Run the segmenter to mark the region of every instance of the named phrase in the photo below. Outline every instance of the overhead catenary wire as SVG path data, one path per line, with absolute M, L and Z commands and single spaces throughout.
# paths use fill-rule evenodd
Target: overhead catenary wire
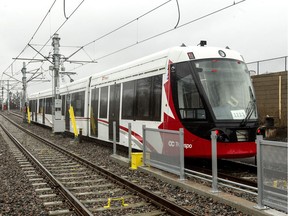
M 67 1 L 63 0 L 63 10 L 65 19 L 69 19 L 68 18 L 66 15 L 66 2 Z
M 242 3 L 247 0 L 242 0 L 238 2 L 232 2 L 234 3 L 216 10 L 204 15 L 197 18 L 189 21 L 180 25 L 176 26 L 173 28 L 166 30 L 162 32 L 146 38 L 144 39 L 131 44 L 125 47 L 123 47 L 119 49 L 105 55 L 99 57 L 95 59 L 97 61 L 101 59 L 105 58 L 120 52 L 128 49 L 137 45 L 153 39 L 168 33 L 177 29 L 181 28 L 190 24 L 208 17 L 220 12 L 237 5 L 238 4 Z M 77 69 L 87 64 L 84 64 L 76 68 Z M 83 47 L 86 46 L 85 44 Z
M 13 62 L 2 72 L 1 79 L 3 78 L 3 74 L 6 74 L 7 76 L 6 72 L 16 60 L 18 58 L 19 58 L 26 49 L 31 41 L 35 38 L 34 37 L 37 33 L 45 20 L 49 14 L 51 10 L 54 6 L 57 0 L 54 0 L 54 1 L 47 12 L 42 20 L 35 31 L 32 36 L 28 42 L 25 46 L 23 50 L 18 54 L 15 60 L 13 60 Z
M 139 20 L 140 19 L 156 10 L 162 7 L 168 3 L 172 1 L 173 0 L 169 0 L 165 2 L 148 11 L 136 18 L 124 24 L 109 32 L 86 44 L 82 46 L 74 52 L 69 56 L 66 58 L 68 59 L 75 55 L 77 53 L 82 49 L 85 47 L 90 45 L 110 35 L 123 28 L 136 21 L 138 22 Z
M 177 28 L 178 25 L 180 21 L 180 9 L 178 0 L 176 0 L 178 12 L 178 20 L 174 28 L 174 29 Z
M 70 18 L 78 9 L 83 3 L 86 0 L 82 0 L 78 5 L 72 12 L 68 17 L 57 29 L 54 33 L 54 34 L 50 36 L 48 40 L 44 44 L 32 58 L 27 64 L 26 66 L 28 66 L 33 60 L 45 47 L 53 37 L 65 24 Z M 17 75 L 21 72 L 17 72 L 16 75 Z M 26 45 L 29 46 L 29 44 Z M 34 75 L 35 74 L 31 75 L 34 76 Z

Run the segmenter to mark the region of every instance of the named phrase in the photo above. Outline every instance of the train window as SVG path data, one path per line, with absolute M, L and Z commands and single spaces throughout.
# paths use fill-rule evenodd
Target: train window
M 178 107 L 180 115 L 182 119 L 198 119 L 196 120 L 206 119 L 206 115 L 205 110 L 203 106 L 202 100 L 200 96 L 199 92 L 197 88 L 191 72 L 189 68 L 186 64 L 182 63 L 174 65 L 176 66 L 176 73 L 173 73 L 173 76 L 175 76 L 175 80 L 176 88 L 173 88 L 174 94 L 176 93 L 176 96 L 178 100 Z
M 29 108 L 30 112 L 32 112 L 33 106 L 33 101 L 31 99 L 29 102 Z
M 159 76 L 150 77 L 124 83 L 123 85 L 122 112 L 122 118 L 125 119 L 143 120 L 160 121 L 161 117 L 162 88 L 162 75 L 157 75 Z
M 45 101 L 45 113 L 48 114 L 52 114 L 52 97 L 48 98 L 46 98 Z
M 81 91 L 83 92 L 78 92 L 71 94 L 71 104 L 73 107 L 75 116 L 85 117 L 84 116 L 84 107 L 85 95 L 85 91 Z
M 137 119 L 148 120 L 150 115 L 149 109 L 150 107 L 151 99 L 150 101 L 151 89 L 151 77 L 147 78 L 137 80 L 136 97 L 136 107 L 135 111 L 136 111 L 135 115 Z
M 91 109 L 90 116 L 91 114 L 90 121 L 90 131 L 91 135 L 97 137 L 98 135 L 98 129 L 97 131 L 98 126 L 97 122 L 98 118 L 98 108 L 99 92 L 99 88 L 95 89 L 92 89 L 91 98 Z
M 153 77 L 153 85 L 152 90 L 153 88 L 152 105 L 152 112 L 153 120 L 156 121 L 160 121 L 161 119 L 161 111 L 162 93 L 162 75 L 158 75 L 158 76 Z
M 62 109 L 61 107 L 62 110 L 61 111 L 63 117 L 65 114 L 65 107 L 66 95 L 62 95 L 61 97 L 62 101 Z
M 39 108 L 38 112 L 41 113 L 43 113 L 44 105 L 44 99 L 40 99 L 39 102 Z
M 135 81 L 131 81 L 123 84 L 122 109 L 122 118 L 125 119 L 133 119 L 134 114 L 133 109 L 133 103 L 135 95 Z
M 100 99 L 100 112 L 99 117 L 102 118 L 107 118 L 107 114 L 108 100 L 108 86 L 104 87 L 101 88 Z

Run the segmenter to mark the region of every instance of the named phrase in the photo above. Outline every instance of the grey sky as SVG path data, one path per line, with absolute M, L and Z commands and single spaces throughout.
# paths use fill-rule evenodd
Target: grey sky
M 73 78 L 75 80 L 153 53 L 173 46 L 177 46 L 183 43 L 187 45 L 197 45 L 200 40 L 207 40 L 209 46 L 229 47 L 240 52 L 245 57 L 245 62 L 288 55 L 287 47 L 288 35 L 288 17 L 287 12 L 288 0 L 247 0 L 242 3 L 163 35 L 137 45 L 118 53 L 98 60 L 98 64 L 90 64 L 82 67 L 68 63 L 64 64 L 66 70 L 78 72 Z M 122 25 L 136 18 L 166 1 L 167 0 L 108 0 L 102 1 L 98 0 L 85 0 L 83 3 L 59 31 L 61 49 L 60 53 L 67 57 L 78 48 L 68 46 L 82 46 L 92 41 Z M 20 79 L 22 76 L 20 72 L 23 61 L 15 61 L 13 67 L 9 67 L 15 57 L 23 50 L 54 1 L 55 0 L 0 0 L 0 41 L 1 45 L 0 60 L 0 73 L 5 72 Z M 97 59 L 115 51 L 170 29 L 177 25 L 178 15 L 176 0 L 172 0 L 164 6 L 122 29 L 86 47 L 70 59 L 75 60 L 84 60 Z M 233 4 L 234 0 L 178 0 L 180 8 L 181 19 L 179 25 L 183 24 L 217 10 Z M 34 48 L 38 49 L 47 42 L 49 38 L 65 20 L 63 6 L 63 0 L 58 0 L 35 36 L 31 42 Z M 82 0 L 66 0 L 66 16 L 69 16 Z M 28 84 L 29 91 L 51 87 L 51 83 L 33 83 Z M 21 54 L 21 58 L 32 58 L 36 53 L 29 47 Z M 47 79 L 52 79 L 47 71 L 50 64 L 46 63 L 42 65 L 43 76 Z M 40 52 L 47 57 L 52 50 L 50 40 L 47 46 Z M 41 67 L 40 63 L 28 64 L 27 71 Z M 3 79 L 8 79 L 4 74 Z M 36 58 L 42 58 L 39 54 Z

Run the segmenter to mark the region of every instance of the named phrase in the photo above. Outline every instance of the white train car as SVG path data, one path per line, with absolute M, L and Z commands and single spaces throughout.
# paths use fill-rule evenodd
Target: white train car
M 39 92 L 34 93 L 30 95 L 29 96 L 29 107 L 31 115 L 31 121 L 37 122 L 37 123 L 46 125 L 50 127 L 52 127 L 52 90 L 50 89 L 51 90 L 46 90 Z
M 111 142 L 113 138 L 113 122 L 116 121 L 116 135 L 117 143 L 124 146 L 128 146 L 128 123 L 132 124 L 132 147 L 136 149 L 142 149 L 142 125 L 151 128 L 174 130 L 184 129 L 185 157 L 211 157 L 211 145 L 210 138 L 211 130 L 217 130 L 218 136 L 218 155 L 223 158 L 255 156 L 256 152 L 255 138 L 258 122 L 253 88 L 249 73 L 241 55 L 233 50 L 211 47 L 174 47 L 109 70 L 105 71 L 69 84 L 61 86 L 60 93 L 62 100 L 62 117 L 65 121 L 66 131 L 73 132 L 68 111 L 71 104 L 75 112 L 77 127 L 82 129 L 83 135 L 105 141 Z M 29 97 L 31 105 L 38 108 L 32 109 L 32 120 L 48 125 L 49 121 L 41 121 L 40 119 L 51 119 L 51 114 L 47 113 L 46 100 L 48 104 L 52 98 L 52 90 L 33 94 Z M 173 147 L 162 141 L 156 149 L 161 152 L 173 152 Z

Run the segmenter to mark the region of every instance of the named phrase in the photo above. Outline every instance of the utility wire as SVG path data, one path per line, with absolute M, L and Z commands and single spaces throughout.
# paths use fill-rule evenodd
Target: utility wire
M 169 0 L 152 9 L 143 14 L 136 18 L 124 24 L 109 32 L 90 42 L 82 46 L 69 56 L 66 58 L 68 59 L 75 55 L 77 53 L 82 49 L 87 46 L 92 44 L 101 39 L 108 36 L 109 35 L 125 27 L 134 22 L 139 20 L 141 18 L 151 13 L 161 7 L 172 1 L 173 0 Z
M 30 60 L 26 66 L 28 66 L 33 60 L 45 47 L 53 37 L 53 35 L 54 35 L 63 27 L 68 20 L 78 9 L 83 3 L 86 0 L 82 0 L 79 4 L 67 18 L 58 28 L 54 33 L 52 36 L 49 37 L 49 38 L 40 49 L 32 58 L 32 60 Z M 17 75 L 21 72 L 19 72 L 15 75 Z M 29 46 L 29 45 L 30 44 L 26 45 Z
M 3 78 L 3 74 L 6 74 L 7 76 L 6 72 L 16 60 L 16 59 L 20 57 L 23 52 L 25 51 L 29 44 L 33 39 L 34 37 L 37 33 L 40 28 L 47 17 L 51 10 L 55 4 L 57 0 L 54 0 L 54 1 L 50 7 L 46 14 L 42 20 L 34 33 L 31 38 L 28 42 L 24 48 L 18 55 L 14 61 L 8 66 L 6 70 L 5 69 L 3 73 L 2 71 L 1 79 Z
M 219 9 L 207 14 L 192 20 L 185 23 L 181 25 L 179 25 L 171 29 L 169 29 L 160 33 L 157 34 L 150 37 L 148 37 L 140 41 L 138 41 L 127 46 L 117 50 L 105 55 L 95 59 L 97 61 L 99 60 L 110 56 L 125 50 L 137 45 L 158 37 L 185 26 L 213 15 L 227 9 L 236 5 L 242 3 L 247 0 L 242 0 L 238 2 L 233 2 L 233 4 L 227 6 Z M 76 68 L 79 68 L 87 64 L 84 64 L 78 67 Z
M 66 11 L 65 0 L 63 0 L 63 10 L 65 19 L 69 19 L 68 18 L 66 15 Z
M 176 0 L 178 12 L 178 20 L 176 25 L 175 25 L 174 29 L 177 28 L 178 25 L 180 21 L 180 9 L 179 5 L 178 0 Z

